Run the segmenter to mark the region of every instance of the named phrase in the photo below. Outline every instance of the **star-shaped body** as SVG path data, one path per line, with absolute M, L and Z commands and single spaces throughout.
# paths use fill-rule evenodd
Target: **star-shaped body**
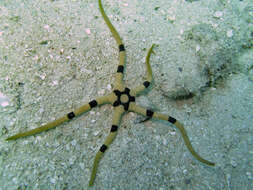
M 214 167 L 214 163 L 211 162 L 204 159 L 196 153 L 192 146 L 185 130 L 182 124 L 178 122 L 175 118 L 163 114 L 157 113 L 149 109 L 146 109 L 140 106 L 136 105 L 135 100 L 137 96 L 147 88 L 149 87 L 152 81 L 152 72 L 151 67 L 149 62 L 151 54 L 153 53 L 154 43 L 150 48 L 146 57 L 147 77 L 143 84 L 132 89 L 128 88 L 124 83 L 123 78 L 125 59 L 125 49 L 121 39 L 118 33 L 114 27 L 111 23 L 104 10 L 102 6 L 101 0 L 98 0 L 100 12 L 101 12 L 102 16 L 111 32 L 119 47 L 119 63 L 116 74 L 115 79 L 115 83 L 113 91 L 109 94 L 105 96 L 99 97 L 87 103 L 62 117 L 42 126 L 26 132 L 17 134 L 6 139 L 7 140 L 15 140 L 22 137 L 30 136 L 55 127 L 78 116 L 83 113 L 89 111 L 93 108 L 105 104 L 110 104 L 114 107 L 113 114 L 111 130 L 104 143 L 101 147 L 97 153 L 95 157 L 90 179 L 89 186 L 92 186 L 94 182 L 99 162 L 102 156 L 114 139 L 115 139 L 122 115 L 126 112 L 134 112 L 145 116 L 149 118 L 155 118 L 163 120 L 168 121 L 173 124 L 178 128 L 181 133 L 186 145 L 188 149 L 195 158 L 201 162 Z

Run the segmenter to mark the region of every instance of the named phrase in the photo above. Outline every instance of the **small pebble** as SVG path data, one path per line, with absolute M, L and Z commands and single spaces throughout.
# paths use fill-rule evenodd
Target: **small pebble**
M 45 25 L 44 28 L 45 29 L 47 30 L 51 27 L 49 25 Z
M 55 178 L 51 178 L 50 181 L 52 184 L 55 184 L 56 182 Z
M 163 141 L 163 145 L 166 146 L 168 145 L 168 143 L 167 139 L 164 138 Z
M 93 134 L 95 136 L 97 136 L 99 133 L 99 131 L 94 131 Z
M 111 84 L 108 84 L 107 86 L 107 90 L 111 90 L 112 89 Z
M 71 145 L 74 146 L 76 146 L 77 142 L 78 141 L 74 140 L 72 142 L 71 140 Z
M 82 170 L 84 170 L 84 163 L 80 163 L 79 165 Z
M 91 34 L 91 31 L 88 27 L 85 31 L 88 35 Z
M 216 11 L 213 16 L 216 18 L 221 18 L 223 15 L 222 11 Z
M 234 169 L 237 165 L 236 161 L 232 160 L 230 161 L 232 162 L 230 162 L 233 168 L 234 166 Z
M 58 85 L 58 81 L 52 81 L 52 86 L 54 86 Z
M 173 131 L 172 131 L 168 133 L 171 135 L 175 135 L 177 133 Z
M 253 180 L 253 176 L 251 172 L 246 172 L 246 174 L 249 180 Z
M 171 21 L 175 21 L 176 20 L 176 16 L 174 15 L 170 15 L 172 16 L 167 16 L 167 20 Z
M 104 89 L 100 89 L 102 90 L 98 91 L 99 96 L 100 95 L 104 95 L 105 94 L 105 90 Z
M 9 103 L 6 96 L 2 93 L 0 91 L 0 105 L 3 107 L 5 107 L 9 105 Z
M 201 46 L 197 45 L 195 50 L 196 50 L 197 53 L 200 49 L 200 47 Z
M 233 30 L 228 30 L 227 33 L 227 37 L 229 37 L 229 38 L 233 36 Z

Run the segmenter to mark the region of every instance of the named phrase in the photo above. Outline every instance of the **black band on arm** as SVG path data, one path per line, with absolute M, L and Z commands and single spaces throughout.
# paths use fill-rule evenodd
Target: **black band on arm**
M 176 119 L 172 117 L 169 116 L 168 119 L 168 121 L 172 123 L 173 125 L 176 121 Z
M 75 117 L 75 116 L 74 112 L 71 112 L 67 114 L 68 119 L 71 119 Z
M 111 132 L 114 132 L 118 130 L 118 126 L 116 125 L 112 125 L 111 130 Z
M 124 51 L 125 51 L 124 45 L 122 44 L 120 44 L 119 47 L 119 52 Z
M 150 82 L 149 81 L 145 81 L 143 84 L 145 87 L 146 89 L 150 84 Z
M 107 148 L 107 146 L 103 144 L 100 148 L 100 150 L 103 154 Z
M 123 73 L 124 69 L 124 66 L 123 65 L 119 65 L 117 71 L 119 73 Z
M 92 108 L 97 106 L 97 101 L 95 100 L 93 100 L 89 102 L 90 107 Z
M 146 110 L 146 116 L 151 117 L 153 116 L 154 112 L 151 110 Z

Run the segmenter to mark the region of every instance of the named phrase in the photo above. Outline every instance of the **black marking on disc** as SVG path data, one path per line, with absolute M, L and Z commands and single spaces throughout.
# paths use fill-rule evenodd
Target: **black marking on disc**
M 124 92 L 128 95 L 129 95 L 130 91 L 130 89 L 126 87 Z
M 148 88 L 148 87 L 150 84 L 150 82 L 148 81 L 146 81 L 142 84 L 146 87 L 144 88 Z
M 124 51 L 125 51 L 124 45 L 122 44 L 120 44 L 119 47 L 119 52 Z
M 125 111 L 127 111 L 129 107 L 130 102 L 135 102 L 135 97 L 130 95 L 130 89 L 126 87 L 122 92 L 118 90 L 115 90 L 113 91 L 117 97 L 117 99 L 113 104 L 114 107 L 116 107 L 120 105 L 122 105 L 123 106 Z M 128 97 L 128 101 L 126 102 L 121 102 L 121 95 L 127 95 Z
M 124 66 L 123 65 L 119 65 L 117 71 L 119 73 L 123 73 L 124 69 Z
M 118 130 L 118 126 L 116 125 L 112 125 L 111 130 L 111 132 L 114 132 Z
M 148 110 L 147 108 L 146 112 L 146 116 L 151 117 L 153 116 L 154 112 L 152 110 Z
M 134 96 L 130 96 L 130 97 L 129 101 L 132 102 L 130 101 L 135 102 L 135 97 Z
M 75 116 L 74 112 L 71 112 L 67 114 L 68 119 L 73 119 Z
M 170 116 L 169 115 L 168 121 L 172 123 L 173 125 L 176 121 L 176 119 Z
M 103 153 L 106 151 L 107 147 L 104 143 L 100 148 L 100 151 Z
M 120 105 L 120 101 L 116 101 L 113 103 L 113 107 L 116 107 Z
M 122 103 L 123 106 L 125 111 L 127 111 L 129 107 L 129 102 L 127 103 Z
M 92 108 L 97 106 L 97 101 L 95 100 L 93 100 L 89 102 L 90 107 Z
M 114 92 L 116 96 L 120 96 L 121 94 L 122 93 L 118 90 L 114 90 L 113 92 Z

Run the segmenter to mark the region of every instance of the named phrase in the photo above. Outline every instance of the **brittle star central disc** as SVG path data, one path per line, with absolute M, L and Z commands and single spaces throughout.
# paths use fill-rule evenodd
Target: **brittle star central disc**
M 122 94 L 120 97 L 120 101 L 123 103 L 127 103 L 129 100 L 128 96 L 126 94 Z
M 125 111 L 127 111 L 129 107 L 130 102 L 135 102 L 135 97 L 130 95 L 130 89 L 126 87 L 124 91 L 114 90 L 115 95 L 117 96 L 117 100 L 113 103 L 113 106 L 116 107 L 120 105 L 122 105 L 123 106 Z

